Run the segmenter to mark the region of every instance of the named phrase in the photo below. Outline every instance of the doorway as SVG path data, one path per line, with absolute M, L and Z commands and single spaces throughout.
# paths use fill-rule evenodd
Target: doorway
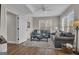
M 19 37 L 19 35 L 17 35 L 18 33 L 16 33 L 20 31 L 17 31 L 17 20 L 16 22 L 17 18 L 17 15 L 10 12 L 7 12 L 7 42 L 10 43 L 18 43 L 18 41 L 17 36 Z

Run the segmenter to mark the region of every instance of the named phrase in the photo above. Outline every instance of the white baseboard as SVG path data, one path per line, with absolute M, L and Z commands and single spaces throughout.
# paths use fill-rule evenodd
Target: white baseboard
M 17 42 L 11 41 L 7 41 L 7 43 L 18 44 Z
M 19 44 L 23 43 L 24 42 L 28 40 L 23 40 L 25 41 L 20 41 Z

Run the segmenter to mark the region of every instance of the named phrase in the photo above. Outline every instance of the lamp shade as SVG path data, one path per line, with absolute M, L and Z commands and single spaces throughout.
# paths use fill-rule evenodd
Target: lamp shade
M 79 20 L 74 21 L 74 25 L 73 23 L 74 28 L 79 28 Z

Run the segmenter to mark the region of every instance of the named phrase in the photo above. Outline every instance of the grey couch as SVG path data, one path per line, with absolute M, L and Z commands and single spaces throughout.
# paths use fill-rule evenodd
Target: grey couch
M 54 44 L 55 48 L 61 48 L 62 46 L 62 44 L 69 43 L 73 45 L 74 39 L 74 35 L 73 34 L 68 32 L 69 33 L 61 33 L 59 37 L 55 37 Z

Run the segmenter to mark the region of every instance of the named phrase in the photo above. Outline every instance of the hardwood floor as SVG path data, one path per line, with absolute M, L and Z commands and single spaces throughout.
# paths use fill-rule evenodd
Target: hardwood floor
M 27 47 L 20 45 L 12 44 L 8 44 L 8 52 L 7 50 L 9 56 L 10 55 L 68 55 L 65 53 L 61 51 L 63 50 L 59 50 L 47 48 L 39 48 L 31 47 Z

